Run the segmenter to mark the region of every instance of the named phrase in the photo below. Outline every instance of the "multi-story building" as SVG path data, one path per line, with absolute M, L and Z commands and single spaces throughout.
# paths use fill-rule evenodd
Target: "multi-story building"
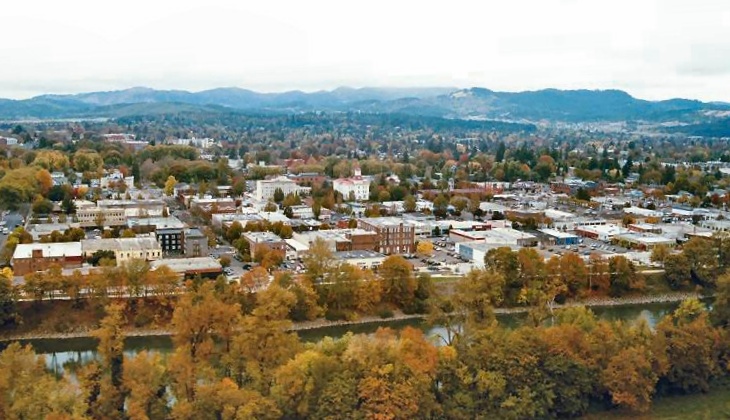
M 281 251 L 282 253 L 286 253 L 287 246 L 285 241 L 276 234 L 269 232 L 249 232 L 243 234 L 243 238 L 248 242 L 250 250 L 251 258 L 255 256 L 256 252 L 263 248 L 270 250 Z
M 83 260 L 82 248 L 80 242 L 69 242 L 67 243 L 43 243 L 21 244 L 17 245 L 11 260 L 11 265 L 15 275 L 20 276 L 37 271 L 45 271 L 53 265 L 58 265 L 64 268 L 78 268 L 82 266 Z
M 377 251 L 384 254 L 406 254 L 415 253 L 415 228 L 411 225 L 404 223 L 403 219 L 394 217 L 384 217 L 380 218 L 365 218 L 358 220 L 358 227 L 365 230 L 375 232 L 378 240 Z
M 293 239 L 307 246 L 311 246 L 317 239 L 321 239 L 327 243 L 331 251 L 335 252 L 354 251 L 363 251 L 367 250 L 372 251 L 378 249 L 378 235 L 374 232 L 361 229 L 333 229 L 329 230 L 309 231 L 300 233 L 294 232 Z
M 199 230 L 195 228 L 185 229 L 183 233 L 183 254 L 188 258 L 203 257 L 208 255 L 208 237 Z
M 125 226 L 127 218 L 124 209 L 116 208 L 86 207 L 82 208 L 77 208 L 75 216 L 76 220 L 81 227 L 92 227 L 96 226 L 103 227 L 110 227 Z
M 138 233 L 154 233 L 156 238 L 165 254 L 178 254 L 183 253 L 184 245 L 184 236 L 183 232 L 186 226 L 185 224 L 175 217 L 154 217 L 150 218 L 142 218 L 128 219 L 127 226 Z
M 299 185 L 308 186 L 321 185 L 327 178 L 327 176 L 316 173 L 301 173 L 299 174 L 293 174 L 288 176 L 289 180 L 290 179 Z
M 82 240 L 80 243 L 83 256 L 87 258 L 91 256 L 96 252 L 101 250 L 106 251 L 113 251 L 115 255 L 117 265 L 121 265 L 131 259 L 141 259 L 149 261 L 160 259 L 162 258 L 162 249 L 158 241 L 153 237 L 138 237 L 134 238 L 111 238 Z
M 235 213 L 236 209 L 236 203 L 234 199 L 230 198 L 214 198 L 210 197 L 198 198 L 191 198 L 190 203 L 190 209 L 198 209 L 204 213 L 209 214 L 231 213 Z
M 211 217 L 211 223 L 214 228 L 228 228 L 233 223 L 237 221 L 244 227 L 250 222 L 260 222 L 264 220 L 257 210 L 249 208 L 242 208 L 243 213 L 219 214 L 213 214 Z
M 359 201 L 364 201 L 369 199 L 369 193 L 370 181 L 363 178 L 359 167 L 354 168 L 354 176 L 350 178 L 345 178 L 335 179 L 333 182 L 333 189 L 341 193 L 344 199 L 350 201 L 353 199 Z
M 281 189 L 285 196 L 289 194 L 296 194 L 300 195 L 308 193 L 310 188 L 300 186 L 294 181 L 284 176 L 280 176 L 275 178 L 266 180 L 260 180 L 256 181 L 255 198 L 261 201 L 267 201 L 272 200 L 277 189 Z
M 140 200 L 137 199 L 133 200 L 99 200 L 97 203 L 97 207 L 107 209 L 119 209 L 123 210 L 126 217 L 161 217 L 165 210 L 166 206 L 163 200 L 156 199 Z

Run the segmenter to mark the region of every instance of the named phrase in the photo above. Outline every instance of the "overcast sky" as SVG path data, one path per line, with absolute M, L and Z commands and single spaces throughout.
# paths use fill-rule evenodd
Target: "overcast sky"
M 129 0 L 116 2 L 97 1 L 5 1 L 0 12 L 0 97 L 23 98 L 45 93 L 71 93 L 145 86 L 161 89 L 201 90 L 232 85 L 262 91 L 331 89 L 340 86 L 432 86 L 481 87 L 510 91 L 555 88 L 620 88 L 646 100 L 679 97 L 730 101 L 730 0 L 655 0 L 413 1 L 310 1 L 186 1 Z

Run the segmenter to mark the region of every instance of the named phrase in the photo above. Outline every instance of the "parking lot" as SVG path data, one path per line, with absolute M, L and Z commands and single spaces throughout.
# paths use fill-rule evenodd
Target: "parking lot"
M 410 260 L 413 264 L 416 270 L 435 272 L 450 272 L 452 267 L 458 264 L 462 264 L 468 261 L 459 257 L 455 252 L 454 243 L 444 238 L 433 238 L 427 239 L 433 243 L 434 250 L 430 257 L 422 256 L 416 256 Z

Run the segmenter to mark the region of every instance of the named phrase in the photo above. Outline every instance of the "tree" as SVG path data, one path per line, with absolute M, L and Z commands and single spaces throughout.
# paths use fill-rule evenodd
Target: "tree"
M 32 210 L 34 214 L 39 215 L 50 215 L 53 211 L 54 205 L 50 200 L 44 199 L 39 196 L 37 200 L 35 200 L 32 206 Z
M 36 179 L 38 183 L 39 188 L 39 192 L 44 195 L 48 193 L 53 187 L 53 181 L 50 173 L 45 169 L 40 169 L 36 174 Z
M 581 187 L 576 192 L 575 197 L 577 200 L 584 201 L 590 201 L 591 197 L 589 192 L 585 189 Z
M 711 318 L 714 324 L 720 326 L 727 328 L 730 324 L 730 273 L 726 273 L 718 278 L 717 283 L 715 299 L 712 312 L 711 313 Z
M 231 264 L 231 258 L 229 257 L 230 256 L 224 255 L 219 258 L 219 262 L 223 268 L 229 267 Z
M 95 416 L 110 418 L 123 418 L 125 394 L 122 382 L 124 337 L 123 328 L 125 322 L 122 305 L 110 305 L 105 308 L 107 314 L 102 320 L 99 328 L 92 333 L 99 341 L 98 350 L 101 357 L 99 363 L 100 375 L 97 386 L 100 391 L 99 397 L 89 408 Z
M 8 267 L 0 269 L 0 326 L 7 326 L 17 324 L 20 320 L 17 308 L 17 301 L 18 297 L 15 289 L 12 284 L 13 276 L 13 271 Z
M 410 194 L 405 197 L 403 207 L 404 205 L 404 210 L 406 213 L 410 213 L 415 212 L 417 208 L 417 204 L 416 199 Z
M 608 366 L 604 369 L 602 382 L 611 396 L 612 402 L 618 406 L 625 407 L 633 411 L 644 412 L 650 408 L 652 396 L 654 392 L 658 377 L 654 370 L 650 351 L 644 347 L 636 346 L 626 348 L 620 351 L 610 359 Z
M 167 391 L 168 375 L 160 354 L 143 351 L 125 361 L 123 376 L 123 387 L 128 390 L 127 411 L 130 418 L 145 419 L 167 418 L 169 411 L 167 400 Z
M 183 411 L 196 401 L 198 389 L 202 379 L 209 376 L 210 361 L 209 357 L 222 348 L 215 346 L 216 339 L 221 344 L 223 349 L 229 349 L 233 334 L 234 326 L 240 323 L 240 307 L 236 304 L 228 304 L 221 301 L 215 294 L 213 284 L 209 283 L 204 283 L 181 296 L 175 308 L 172 319 L 173 341 L 175 345 L 175 353 L 171 356 L 170 371 L 172 378 L 172 387 L 178 402 L 173 409 Z
M 285 196 L 283 190 L 280 188 L 276 188 L 273 195 L 273 201 L 278 204 L 283 202 L 282 201 L 284 200 Z
M 655 246 L 652 250 L 650 257 L 651 261 L 659 264 L 663 267 L 667 258 L 670 254 L 670 250 L 669 247 L 663 244 L 660 244 Z
M 423 240 L 418 242 L 417 249 L 417 253 L 420 255 L 424 256 L 428 256 L 432 255 L 434 250 L 433 243 L 429 241 Z
M 0 354 L 0 402 L 0 418 L 13 419 L 36 419 L 47 418 L 54 419 L 79 418 L 78 414 L 83 412 L 83 403 L 76 393 L 70 381 L 58 380 L 46 371 L 44 359 L 35 355 L 30 345 L 23 347 L 15 341 L 9 345 Z
M 264 210 L 266 212 L 276 212 L 278 209 L 277 205 L 274 203 L 270 201 L 265 205 Z
M 504 142 L 500 142 L 497 149 L 495 157 L 495 162 L 499 163 L 503 161 L 505 156 L 506 148 L 506 146 Z
M 697 237 L 693 237 L 682 246 L 682 253 L 686 258 L 690 268 L 692 280 L 704 286 L 710 286 L 714 285 L 714 277 L 718 268 L 718 254 L 713 241 L 705 238 Z
M 177 183 L 177 181 L 175 177 L 171 175 L 170 174 L 167 179 L 164 186 L 164 192 L 166 196 L 172 196 L 175 187 Z
M 136 237 L 136 233 L 131 229 L 124 229 L 120 234 L 120 238 L 134 238 Z
M 239 282 L 241 286 L 241 288 L 249 293 L 254 293 L 264 289 L 269 283 L 269 274 L 264 267 L 258 266 L 247 272 L 242 275 Z
M 666 256 L 664 262 L 665 278 L 670 287 L 675 290 L 683 288 L 690 284 L 691 276 L 691 266 L 686 256 L 682 253 L 680 254 L 673 254 Z
M 672 315 L 663 319 L 657 326 L 655 341 L 659 343 L 658 347 L 663 348 L 668 362 L 668 369 L 665 376 L 671 387 L 685 393 L 694 392 L 708 392 L 710 388 L 710 382 L 720 371 L 720 363 L 717 345 L 720 339 L 720 332 L 710 326 L 708 314 L 704 305 L 697 299 L 690 299 L 682 302 Z
M 476 269 L 471 271 L 458 282 L 455 289 L 453 300 L 456 313 L 471 327 L 482 326 L 494 320 L 493 308 L 500 305 L 504 300 L 503 289 L 505 285 L 505 279 L 500 273 L 490 270 L 480 270 Z
M 66 197 L 62 200 L 61 207 L 62 211 L 67 215 L 76 213 L 76 207 L 73 201 L 70 197 Z
M 417 282 L 412 272 L 412 267 L 410 263 L 401 256 L 391 255 L 384 260 L 379 269 L 379 274 L 383 282 L 383 300 L 399 306 L 406 306 L 412 303 L 417 286 Z
M 610 294 L 613 296 L 620 296 L 632 289 L 639 289 L 643 287 L 643 284 L 639 276 L 636 272 L 634 264 L 629 260 L 622 256 L 614 256 L 609 261 Z

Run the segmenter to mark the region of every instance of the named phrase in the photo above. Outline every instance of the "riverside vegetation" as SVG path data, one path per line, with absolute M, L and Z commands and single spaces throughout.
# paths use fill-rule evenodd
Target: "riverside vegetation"
M 489 265 L 458 280 L 449 296 L 417 294 L 419 282 L 407 268 L 382 272 L 368 281 L 350 281 L 357 276 L 337 276 L 343 269 L 322 250 L 311 253 L 306 273 L 300 280 L 278 274 L 269 286 L 253 294 L 238 284 L 197 279 L 180 286 L 169 307 L 174 349 L 170 355 L 142 352 L 130 358 L 122 353 L 125 330 L 144 297 L 119 300 L 81 299 L 79 305 L 93 306 L 105 302 L 103 318 L 93 333 L 98 340 L 99 360 L 82 366 L 66 365 L 62 375 L 53 375 L 31 347 L 12 343 L 0 355 L 0 417 L 11 419 L 40 418 L 63 419 L 147 419 L 352 418 L 383 419 L 428 418 L 513 418 L 576 417 L 597 409 L 636 413 L 648 411 L 655 397 L 708 392 L 728 381 L 730 354 L 730 275 L 713 276 L 708 286 L 716 293 L 711 312 L 698 299 L 688 299 L 651 329 L 647 324 L 600 320 L 586 307 L 554 308 L 554 294 L 557 276 L 542 276 L 525 255 L 513 274 L 526 281 L 521 290 L 513 291 L 502 267 Z M 372 335 L 352 335 L 305 344 L 291 331 L 293 314 L 330 310 L 329 303 L 349 301 L 333 298 L 377 286 L 381 291 L 378 308 L 406 307 L 392 296 L 424 300 L 429 322 L 442 327 L 440 338 L 425 337 L 419 329 L 406 328 L 398 333 L 384 328 Z M 529 309 L 527 321 L 519 328 L 506 328 L 497 322 L 493 309 L 511 300 L 539 303 Z M 606 273 L 610 285 L 622 271 L 615 267 Z M 309 276 L 327 279 L 316 284 L 308 281 Z M 426 278 L 420 279 L 423 288 L 431 291 Z M 309 284 L 311 293 L 301 291 L 302 284 Z M 349 314 L 353 307 L 336 307 Z M 413 283 L 411 290 L 395 287 Z M 404 283 L 398 274 L 413 280 Z

